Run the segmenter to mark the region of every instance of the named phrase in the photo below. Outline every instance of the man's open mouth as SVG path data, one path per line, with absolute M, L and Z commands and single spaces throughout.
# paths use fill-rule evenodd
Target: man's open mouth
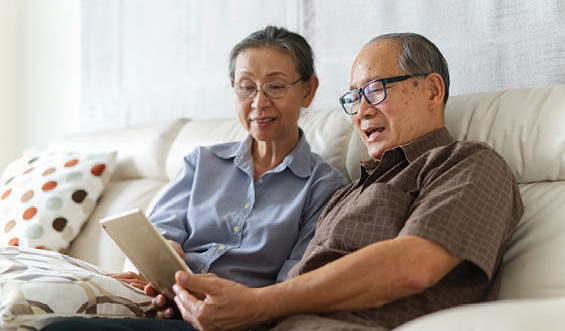
M 374 133 L 379 132 L 377 133 L 381 133 L 386 129 L 383 127 L 376 127 L 378 128 L 370 129 L 365 131 L 366 136 L 369 137 Z

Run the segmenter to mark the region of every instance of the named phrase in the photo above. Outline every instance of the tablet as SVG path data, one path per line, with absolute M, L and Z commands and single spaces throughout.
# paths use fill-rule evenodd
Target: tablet
M 175 272 L 179 270 L 191 271 L 184 261 L 167 242 L 165 238 L 161 235 L 140 209 L 134 209 L 117 215 L 101 219 L 99 222 L 108 235 L 113 239 L 123 252 L 137 268 L 140 274 L 160 292 L 171 299 L 175 296 L 172 287 L 175 282 Z

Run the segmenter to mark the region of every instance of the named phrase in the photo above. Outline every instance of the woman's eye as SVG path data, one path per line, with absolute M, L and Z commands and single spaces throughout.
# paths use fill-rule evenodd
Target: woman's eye
M 268 84 L 271 89 L 282 89 L 286 87 L 286 85 L 282 83 L 278 82 L 272 82 Z
M 251 84 L 239 84 L 239 88 L 244 91 L 252 91 L 256 89 L 255 85 Z

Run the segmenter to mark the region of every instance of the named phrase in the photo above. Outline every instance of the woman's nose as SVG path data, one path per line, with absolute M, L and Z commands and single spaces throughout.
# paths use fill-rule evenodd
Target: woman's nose
M 271 99 L 265 95 L 261 87 L 256 92 L 254 96 L 252 98 L 253 102 L 252 103 L 252 107 L 255 108 L 259 109 L 263 108 L 271 102 Z

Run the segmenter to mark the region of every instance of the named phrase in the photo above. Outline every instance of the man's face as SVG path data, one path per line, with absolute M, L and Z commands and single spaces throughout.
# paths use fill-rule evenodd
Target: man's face
M 436 117 L 429 108 L 426 77 L 415 77 L 404 81 L 387 84 L 387 97 L 382 103 L 372 106 L 363 98 L 358 113 L 353 116 L 353 121 L 360 135 L 368 150 L 369 154 L 373 159 L 380 160 L 385 151 L 414 140 L 442 125 L 438 125 Z M 364 47 L 357 57 L 352 68 L 350 89 L 359 89 L 372 80 L 417 73 L 402 73 L 398 66 L 399 43 L 391 40 L 378 40 Z

